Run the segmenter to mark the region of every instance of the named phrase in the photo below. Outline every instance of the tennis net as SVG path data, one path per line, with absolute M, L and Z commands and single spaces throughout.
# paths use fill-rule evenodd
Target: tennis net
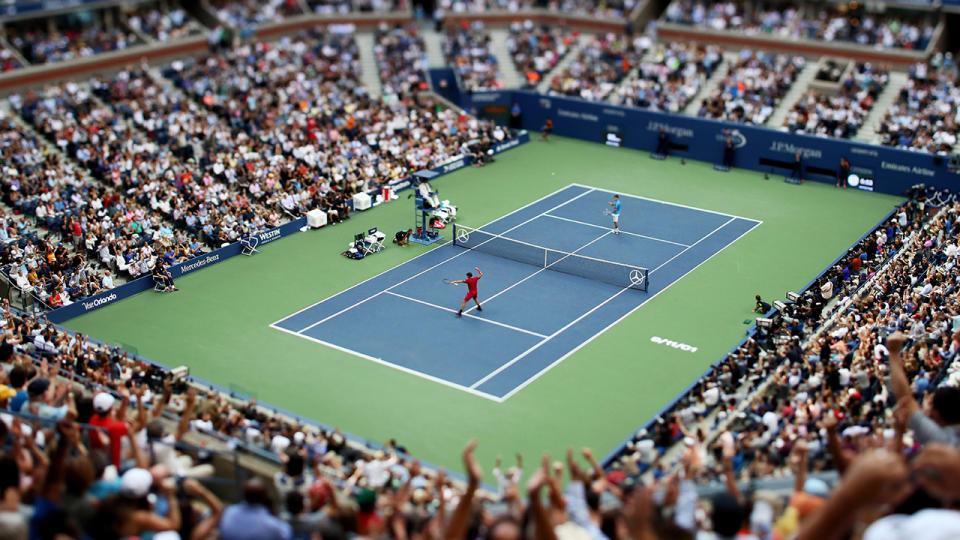
M 549 270 L 565 273 L 626 288 L 648 291 L 649 269 L 552 249 L 528 243 L 469 227 L 454 224 L 453 229 L 454 245 L 464 248 L 535 266 Z

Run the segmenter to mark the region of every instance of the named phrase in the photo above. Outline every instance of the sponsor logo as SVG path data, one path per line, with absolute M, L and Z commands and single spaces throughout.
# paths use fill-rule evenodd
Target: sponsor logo
M 616 109 L 604 109 L 602 110 L 603 114 L 617 116 L 621 117 L 625 117 L 626 116 L 625 111 L 620 110 Z
M 934 177 L 936 173 L 934 170 L 916 166 L 911 167 L 911 166 L 883 161 L 881 163 L 881 168 L 885 170 L 890 170 L 903 173 L 929 177 Z
M 218 253 L 214 255 L 209 255 L 202 259 L 187 265 L 181 266 L 180 270 L 181 274 L 185 274 L 212 263 L 214 263 L 220 260 L 220 256 Z
M 686 138 L 694 138 L 694 132 L 692 129 L 673 126 L 662 122 L 653 121 L 649 121 L 646 127 L 647 131 L 658 132 L 663 129 L 665 133 L 673 135 L 677 137 Z
M 864 175 L 871 176 L 873 175 L 873 170 L 868 168 L 860 167 L 851 167 L 850 171 L 858 174 L 862 176 Z
M 118 296 L 114 293 L 109 294 L 109 295 L 89 301 L 82 302 L 83 307 L 86 312 L 92 309 L 95 309 L 113 301 L 117 300 Z
M 551 100 L 543 98 L 542 98 L 538 100 L 541 107 L 541 108 L 546 109 L 550 109 L 551 107 Z
M 681 343 L 671 340 L 662 338 L 657 336 L 650 337 L 650 341 L 654 343 L 663 345 L 693 353 L 697 352 L 698 348 L 687 344 Z
M 861 176 L 857 174 L 850 174 L 847 179 L 848 186 L 867 191 L 874 191 L 874 179 L 869 177 Z
M 520 141 L 516 138 L 510 140 L 503 143 L 498 144 L 495 148 L 495 152 L 499 153 L 519 145 Z
M 475 102 L 493 102 L 499 100 L 501 96 L 499 93 L 477 93 L 472 95 L 472 100 Z
M 744 147 L 747 143 L 747 137 L 737 129 L 722 129 L 719 135 L 716 136 L 717 141 L 725 144 L 728 138 L 732 140 L 734 147 L 738 149 Z
M 400 191 L 406 189 L 412 185 L 409 179 L 405 179 L 403 180 L 392 183 L 389 183 L 388 186 L 394 191 Z
M 850 152 L 853 154 L 863 155 L 873 157 L 878 157 L 878 152 L 875 150 L 866 148 L 862 148 L 854 146 L 855 147 L 850 147 Z
M 459 160 L 443 165 L 441 169 L 441 173 L 448 173 L 456 170 L 465 166 L 467 161 L 464 159 L 459 159 Z
M 822 151 L 818 149 L 798 146 L 788 142 L 780 141 L 772 141 L 769 150 L 775 152 L 792 154 L 793 155 L 800 153 L 805 158 L 822 158 Z
M 586 113 L 580 113 L 575 111 L 571 111 L 563 109 L 558 109 L 557 114 L 558 116 L 563 117 L 573 118 L 583 120 L 595 122 L 600 121 L 597 115 Z
M 281 237 L 281 233 L 279 229 L 269 231 L 259 234 L 259 243 L 262 244 L 268 243 Z

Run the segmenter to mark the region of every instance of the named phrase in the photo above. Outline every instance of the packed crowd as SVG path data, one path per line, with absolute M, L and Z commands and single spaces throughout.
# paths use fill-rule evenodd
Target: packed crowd
M 726 515 L 724 530 L 747 529 L 759 539 L 774 533 L 786 538 L 799 531 L 799 538 L 838 538 L 854 524 L 855 516 L 842 517 L 843 513 L 873 500 L 852 501 L 850 487 L 881 454 L 892 470 L 870 472 L 903 483 L 903 474 L 932 454 L 945 458 L 949 452 L 951 470 L 960 471 L 956 432 L 960 419 L 960 358 L 955 358 L 960 345 L 960 281 L 957 277 L 957 258 L 960 253 L 960 207 L 947 192 L 905 204 L 889 220 L 855 246 L 799 300 L 787 309 L 781 330 L 767 330 L 746 341 L 667 414 L 631 440 L 612 467 L 608 478 L 636 482 L 644 474 L 669 482 L 674 468 L 665 451 L 677 444 L 682 449 L 671 458 L 678 462 L 681 476 L 695 482 L 724 481 L 727 491 L 712 500 L 714 517 L 719 501 Z M 952 508 L 935 485 L 917 481 L 902 486 L 903 492 L 876 493 L 890 504 L 870 521 L 893 513 L 870 526 L 886 531 L 923 518 L 920 510 Z M 736 486 L 792 474 L 796 483 L 789 502 L 770 495 L 745 496 Z M 839 484 L 832 489 L 823 479 L 806 475 L 832 469 L 842 474 Z M 930 525 L 939 533 L 957 530 L 958 515 L 951 509 L 948 521 Z M 935 203 L 945 206 L 943 212 L 932 217 Z M 770 506 L 757 514 L 759 503 Z
M 890 108 L 878 131 L 883 144 L 907 149 L 944 154 L 955 151 L 960 130 L 960 80 L 952 55 L 948 53 L 936 56 L 931 63 L 919 63 L 910 67 L 908 80 L 895 102 Z
M 50 234 L 35 235 L 25 221 L 5 217 L 3 262 L 12 282 L 54 308 L 113 286 L 114 281 L 149 274 L 159 263 L 172 264 L 279 224 L 319 207 L 334 223 L 350 218 L 348 199 L 358 191 L 378 190 L 380 185 L 508 138 L 508 131 L 406 95 L 387 103 L 369 101 L 359 81 L 356 44 L 351 34 L 317 30 L 275 44 L 247 44 L 221 55 L 202 57 L 195 62 L 177 62 L 164 70 L 170 81 L 156 78 L 145 69 L 126 69 L 110 78 L 50 86 L 41 91 L 12 96 L 11 104 L 21 117 L 72 161 L 61 164 L 43 144 L 17 132 L 16 126 L 7 121 L 3 149 L 9 159 L 2 186 L 6 203 Z M 80 173 L 84 168 L 94 178 L 90 181 Z
M 698 112 L 698 116 L 727 121 L 758 125 L 764 125 L 805 66 L 804 57 L 768 53 L 744 49 L 740 52 L 738 61 L 730 63 L 728 72 L 721 83 L 703 102 Z
M 75 59 L 101 53 L 124 49 L 139 43 L 137 36 L 120 25 L 108 28 L 95 24 L 87 26 L 63 28 L 55 31 L 49 31 L 45 19 L 38 23 L 28 25 L 6 26 L 7 39 L 23 56 L 31 64 L 40 64 Z
M 632 38 L 623 34 L 607 33 L 590 36 L 577 55 L 566 67 L 563 71 L 552 76 L 548 93 L 579 97 L 584 99 L 597 101 L 605 99 L 616 87 L 631 69 L 638 64 L 641 58 L 652 45 L 652 41 L 647 35 L 637 35 Z
M 851 138 L 857 133 L 877 98 L 887 84 L 889 76 L 888 69 L 881 67 L 875 67 L 868 63 L 857 63 L 850 74 L 846 77 L 835 95 L 809 90 L 798 102 L 788 114 L 784 124 L 790 131 L 815 135 L 840 138 Z
M 561 27 L 537 26 L 530 20 L 512 22 L 510 26 L 510 34 L 506 45 L 511 54 L 517 71 L 524 76 L 527 87 L 536 87 L 544 75 L 556 66 L 562 58 L 566 55 L 574 41 L 579 35 L 577 31 L 572 32 Z
M 504 87 L 503 77 L 498 66 L 498 59 L 493 55 L 491 36 L 484 28 L 482 21 L 464 22 L 458 27 L 447 27 L 444 32 L 442 43 L 443 51 L 448 65 L 454 69 L 460 78 L 462 90 L 470 91 L 500 88 Z
M 374 53 L 380 73 L 380 79 L 383 85 L 383 94 L 388 95 L 396 94 L 404 96 L 416 91 L 428 89 L 426 70 L 428 66 L 425 44 L 416 27 L 412 25 L 404 27 L 399 25 L 391 28 L 383 24 L 376 30 Z
M 722 49 L 716 46 L 671 42 L 666 44 L 658 43 L 646 58 L 638 64 L 637 79 L 629 80 L 617 87 L 615 99 L 618 104 L 676 113 L 681 112 L 699 92 L 702 86 L 722 60 Z
M 43 142 L 27 134 L 9 118 L 4 118 L 0 131 L 0 157 L 4 165 L 0 191 L 4 204 L 13 210 L 12 216 L 3 211 L 0 217 L 0 263 L 6 279 L 25 295 L 29 295 L 50 306 L 64 305 L 113 286 L 114 276 L 109 264 L 98 265 L 88 246 L 96 239 L 84 229 L 87 224 L 115 219 L 106 213 L 118 199 L 115 194 L 84 179 L 75 166 L 48 152 Z
M 537 8 L 546 9 L 550 11 L 576 15 L 583 15 L 616 18 L 627 18 L 637 5 L 636 0 L 606 0 L 598 2 L 585 0 L 440 0 L 437 5 L 444 13 L 479 13 L 494 10 L 504 10 L 512 12 Z
M 477 442 L 469 442 L 462 455 L 466 483 L 452 482 L 442 470 L 427 472 L 393 440 L 375 453 L 350 445 L 341 433 L 300 425 L 266 414 L 254 401 L 236 402 L 213 392 L 204 395 L 114 349 L 59 331 L 44 320 L 21 317 L 0 306 L 6 332 L 1 348 L 0 408 L 40 420 L 28 421 L 6 415 L 1 425 L 14 444 L 3 454 L 5 517 L 0 523 L 10 538 L 29 538 L 31 530 L 107 539 L 176 530 L 180 538 L 286 538 L 376 536 L 399 538 L 755 538 L 840 539 L 857 530 L 872 539 L 911 529 L 950 538 L 960 530 L 960 516 L 953 503 L 960 498 L 960 454 L 956 430 L 960 422 L 960 346 L 957 263 L 960 252 L 960 205 L 947 199 L 909 202 L 824 275 L 812 290 L 819 301 L 808 312 L 797 302 L 798 320 L 775 337 L 757 335 L 708 376 L 670 414 L 629 442 L 625 452 L 605 470 L 589 449 L 568 450 L 565 459 L 543 459 L 506 468 L 500 458 L 492 465 L 495 493 L 483 493 L 484 468 L 473 455 Z M 242 501 L 229 506 L 202 486 L 214 470 L 205 451 L 178 446 L 192 431 L 262 448 L 283 464 L 270 482 L 257 478 L 244 483 Z M 740 487 L 780 476 L 792 477 L 790 494 Z M 663 452 L 677 443 L 681 448 L 674 468 Z M 704 481 L 723 481 L 709 496 L 700 495 Z M 950 209 L 929 219 L 932 202 L 945 203 Z M 838 480 L 825 480 L 821 470 L 836 470 Z M 79 422 L 104 431 L 80 431 Z
M 281 21 L 286 17 L 290 17 L 302 14 L 301 6 L 298 0 L 212 0 L 210 4 L 219 19 L 224 23 L 233 27 L 243 29 L 255 27 L 261 24 Z
M 126 23 L 132 28 L 143 32 L 160 41 L 165 41 L 201 33 L 204 27 L 183 9 L 179 8 L 163 11 L 154 6 L 146 6 L 135 10 L 127 15 Z
M 723 1 L 673 0 L 664 13 L 664 20 L 671 23 L 691 25 L 718 30 L 734 30 L 755 34 L 768 34 L 783 37 L 846 42 L 886 48 L 925 49 L 933 36 L 936 26 L 934 17 L 927 17 L 921 12 L 902 12 L 882 15 L 846 6 L 807 5 L 799 8 L 791 4 L 765 3 L 754 5 L 744 3 Z

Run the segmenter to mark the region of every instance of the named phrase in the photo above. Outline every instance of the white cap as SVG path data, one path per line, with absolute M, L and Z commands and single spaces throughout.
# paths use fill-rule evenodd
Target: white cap
M 148 494 L 153 482 L 153 477 L 151 473 L 145 469 L 138 468 L 134 468 L 125 472 L 121 478 L 121 492 L 125 495 L 136 498 L 144 497 Z
M 115 403 L 115 398 L 110 394 L 105 392 L 101 392 L 94 396 L 93 403 L 94 410 L 98 413 L 106 413 L 110 411 Z

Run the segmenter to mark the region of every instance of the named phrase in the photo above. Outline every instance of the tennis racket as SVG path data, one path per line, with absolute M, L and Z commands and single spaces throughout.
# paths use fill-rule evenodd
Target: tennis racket
M 612 215 L 612 211 L 608 209 L 604 209 L 603 211 L 603 215 L 607 216 L 611 216 Z
M 445 284 L 452 285 L 457 283 L 455 282 L 457 281 L 446 278 L 442 278 L 444 279 L 442 280 Z

